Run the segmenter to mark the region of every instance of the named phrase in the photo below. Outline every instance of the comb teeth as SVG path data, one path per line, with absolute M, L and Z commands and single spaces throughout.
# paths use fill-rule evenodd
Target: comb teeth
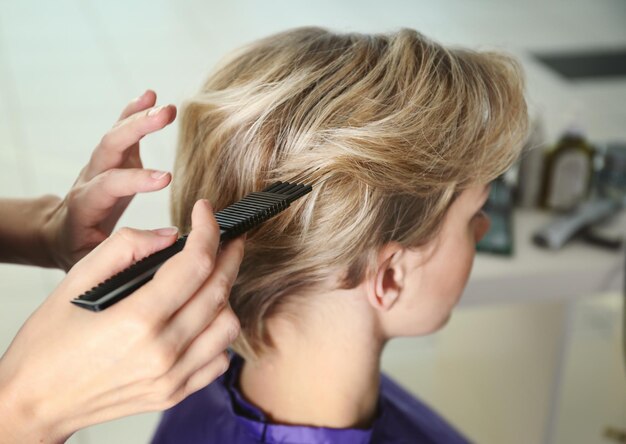
M 215 217 L 220 228 L 220 242 L 236 237 L 255 227 L 284 210 L 293 202 L 312 190 L 311 186 L 286 182 L 276 182 L 260 192 L 250 193 L 241 200 L 216 213 Z M 131 294 L 150 280 L 165 261 L 183 249 L 188 235 L 179 238 L 174 244 L 139 261 L 99 284 L 71 301 L 76 305 L 94 311 L 100 311 Z
M 222 235 L 224 239 L 235 237 L 243 233 L 287 208 L 294 200 L 311 191 L 311 187 L 301 184 L 293 184 L 286 182 L 277 182 L 260 192 L 254 192 L 246 196 L 240 201 L 216 213 L 215 216 L 221 229 L 224 233 Z
M 262 191 L 267 192 L 272 192 L 284 183 L 280 181 L 277 181 Z
M 294 201 L 303 195 L 307 194 L 312 190 L 312 186 L 301 184 L 291 184 L 287 182 L 277 182 L 272 185 L 263 191 L 266 192 L 270 192 L 285 195 L 290 203 Z
M 257 225 L 282 211 L 289 206 L 288 198 L 282 197 L 277 197 L 268 193 L 260 192 L 246 196 L 243 200 L 236 203 L 215 214 L 216 219 L 220 227 L 225 233 L 222 234 L 221 240 L 235 237 L 247 231 Z

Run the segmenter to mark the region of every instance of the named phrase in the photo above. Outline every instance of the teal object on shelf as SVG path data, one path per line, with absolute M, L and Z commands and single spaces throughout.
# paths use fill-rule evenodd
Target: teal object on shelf
M 512 256 L 514 252 L 513 219 L 513 193 L 512 188 L 508 185 L 500 177 L 491 183 L 491 191 L 483 209 L 491 219 L 491 226 L 488 232 L 476 246 L 477 252 L 484 252 L 508 256 Z

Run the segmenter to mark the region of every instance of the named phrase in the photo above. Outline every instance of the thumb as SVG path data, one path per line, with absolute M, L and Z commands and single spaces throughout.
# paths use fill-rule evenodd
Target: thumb
M 100 244 L 72 268 L 64 281 L 70 286 L 66 290 L 77 292 L 76 296 L 126 268 L 135 262 L 149 255 L 172 245 L 177 239 L 178 230 L 174 227 L 151 230 L 141 230 L 124 227 L 118 230 Z

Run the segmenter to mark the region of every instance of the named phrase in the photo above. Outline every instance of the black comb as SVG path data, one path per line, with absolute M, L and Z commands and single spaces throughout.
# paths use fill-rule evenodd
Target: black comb
M 311 191 L 311 186 L 302 184 L 294 184 L 286 182 L 277 182 L 262 191 L 250 193 L 241 200 L 214 214 L 220 228 L 220 243 L 238 236 L 253 228 L 289 207 L 292 202 Z M 188 235 L 183 235 L 172 245 L 144 258 L 99 284 L 70 302 L 91 311 L 101 311 L 131 294 L 151 279 L 165 261 L 183 249 Z

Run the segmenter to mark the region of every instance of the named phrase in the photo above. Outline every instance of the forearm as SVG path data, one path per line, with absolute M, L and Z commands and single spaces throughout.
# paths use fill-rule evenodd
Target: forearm
M 0 199 L 0 262 L 4 262 L 34 265 L 45 267 L 57 267 L 52 257 L 49 245 L 44 238 L 42 229 L 47 219 L 61 200 L 57 196 L 47 195 L 42 197 L 30 199 Z

